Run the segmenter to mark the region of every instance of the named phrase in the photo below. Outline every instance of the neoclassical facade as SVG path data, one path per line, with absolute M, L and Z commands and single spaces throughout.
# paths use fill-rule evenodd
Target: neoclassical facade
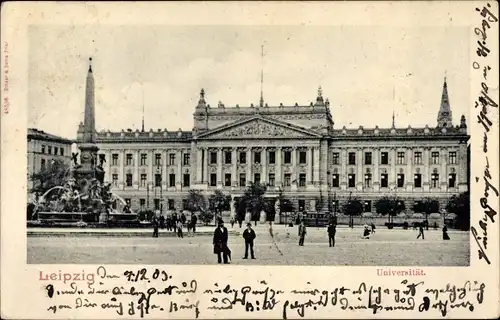
M 301 210 L 313 211 L 318 207 L 315 202 L 320 201 L 322 211 L 326 211 L 354 196 L 365 202 L 365 211 L 375 213 L 374 202 L 383 195 L 394 195 L 405 201 L 410 212 L 413 203 L 425 197 L 438 198 L 444 205 L 451 196 L 467 191 L 467 149 L 468 137 L 465 116 L 461 117 L 459 125 L 453 125 L 445 79 L 440 109 L 436 110 L 437 122 L 422 128 L 396 128 L 393 123 L 392 128 L 379 128 L 335 129 L 328 99 L 324 99 L 320 88 L 315 102 L 309 105 L 269 106 L 261 101 L 259 105 L 226 107 L 220 101 L 215 108 L 207 104 L 203 88 L 193 114 L 194 126 L 193 131 L 143 130 L 114 132 L 106 131 L 96 132 L 95 139 L 100 154 L 105 154 L 106 181 L 112 182 L 114 192 L 131 203 L 133 209 L 181 210 L 190 189 L 201 189 L 208 195 L 219 188 L 234 198 L 242 194 L 251 180 L 269 184 L 267 196 L 276 197 L 280 191 Z M 84 128 L 81 123 L 78 133 L 78 140 L 82 140 Z

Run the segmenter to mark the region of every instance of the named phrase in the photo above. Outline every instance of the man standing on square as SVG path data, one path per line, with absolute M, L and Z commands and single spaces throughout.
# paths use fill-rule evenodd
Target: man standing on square
M 306 233 L 307 233 L 306 228 L 304 221 L 305 220 L 302 220 L 300 225 L 299 226 L 299 246 L 304 246 L 304 242 Z
M 213 242 L 214 250 L 214 254 L 217 254 L 218 258 L 218 263 L 221 264 L 223 259 L 224 264 L 228 264 L 228 257 L 229 249 L 227 245 L 228 239 L 228 232 L 226 227 L 224 227 L 222 220 L 219 220 L 218 226 L 214 232 Z
M 253 248 L 254 242 L 253 242 L 256 237 L 256 235 L 254 231 L 251 227 L 251 223 L 247 223 L 247 228 L 243 233 L 243 237 L 245 241 L 245 255 L 243 259 L 248 259 L 248 250 L 250 247 L 251 257 L 253 259 L 255 259 L 254 250 Z
M 336 227 L 331 221 L 329 226 L 327 230 L 329 238 L 329 245 L 330 247 L 334 247 L 335 245 L 335 241 Z

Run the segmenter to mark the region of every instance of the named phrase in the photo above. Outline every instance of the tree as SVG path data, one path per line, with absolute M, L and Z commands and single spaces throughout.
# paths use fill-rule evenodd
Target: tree
M 265 200 L 264 195 L 267 191 L 267 187 L 265 184 L 257 183 L 250 183 L 250 185 L 245 192 L 239 201 L 239 205 L 244 207 L 248 211 L 251 213 L 251 221 L 257 221 L 260 219 L 260 215 L 261 211 L 269 212 L 268 206 L 268 202 Z
M 207 209 L 207 205 L 206 200 L 204 196 L 200 190 L 190 190 L 188 196 L 186 200 L 186 204 L 185 209 L 189 211 L 192 216 L 196 212 L 200 212 L 200 218 L 207 226 L 212 220 L 214 215 L 211 211 Z
M 389 223 L 391 223 L 391 217 L 393 217 L 404 211 L 406 208 L 404 202 L 396 197 L 392 197 L 392 198 L 385 196 L 376 201 L 375 204 L 376 212 L 381 214 L 384 215 L 388 215 Z
M 469 230 L 470 226 L 470 192 L 465 192 L 458 195 L 458 196 L 454 195 L 449 201 L 446 207 L 446 211 L 456 214 L 455 223 L 456 221 L 456 227 L 462 230 Z
M 363 208 L 364 208 L 363 202 L 356 198 L 352 199 L 350 199 L 345 202 L 342 207 L 342 210 L 344 214 L 349 215 L 349 225 L 352 229 L 353 225 L 353 216 L 358 215 L 359 215 L 363 212 Z
M 226 195 L 220 190 L 215 190 L 215 191 L 209 198 L 209 207 L 211 211 L 215 213 L 216 216 L 221 217 L 222 215 L 222 211 L 226 210 L 230 210 L 231 195 Z
M 69 165 L 58 159 L 53 159 L 44 167 L 38 172 L 31 175 L 30 178 L 34 183 L 34 187 L 32 191 L 41 194 L 43 194 L 50 189 L 57 186 L 63 186 L 66 182 L 67 175 L 70 169 Z
M 245 220 L 246 210 L 245 204 L 243 203 L 242 198 L 238 197 L 234 199 L 234 200 L 235 218 L 240 224 Z
M 422 213 L 425 215 L 426 221 L 426 227 L 428 231 L 428 215 L 432 213 L 436 213 L 439 212 L 439 206 L 440 208 L 439 202 L 437 199 L 431 198 L 424 198 L 423 200 L 419 201 L 416 202 L 413 206 L 413 211 L 415 212 Z

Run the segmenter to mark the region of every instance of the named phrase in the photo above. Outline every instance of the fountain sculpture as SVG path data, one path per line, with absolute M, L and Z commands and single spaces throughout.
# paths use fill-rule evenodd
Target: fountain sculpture
M 78 153 L 72 153 L 72 167 L 65 173 L 63 185 L 51 188 L 34 202 L 35 207 L 34 212 L 40 222 L 60 223 L 69 222 L 77 222 L 84 224 L 91 222 L 102 222 L 117 221 L 138 222 L 138 215 L 130 210 L 129 205 L 121 198 L 111 192 L 111 183 L 104 182 L 105 172 L 103 166 L 106 161 L 104 154 L 99 154 L 99 165 L 97 162 L 99 149 L 95 142 L 95 131 L 94 82 L 92 67 L 90 63 L 86 81 L 85 112 L 84 122 L 79 125 L 77 140 L 80 151 L 80 163 L 78 163 Z M 112 208 L 117 207 L 117 201 L 124 205 L 121 213 Z

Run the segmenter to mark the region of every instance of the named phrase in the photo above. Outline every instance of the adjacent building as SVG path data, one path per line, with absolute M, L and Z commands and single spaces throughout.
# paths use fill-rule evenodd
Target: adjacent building
M 375 213 L 374 202 L 383 195 L 393 195 L 403 200 L 410 212 L 413 203 L 425 197 L 438 198 L 443 205 L 447 199 L 468 189 L 467 128 L 464 114 L 458 124 L 453 122 L 445 78 L 442 91 L 441 104 L 436 98 L 436 122 L 420 128 L 396 127 L 394 121 L 391 128 L 335 128 L 331 110 L 334 109 L 319 88 L 314 103 L 307 105 L 266 105 L 262 97 L 258 105 L 226 107 L 221 101 L 214 108 L 208 104 L 205 90 L 201 90 L 198 103 L 193 109 L 193 131 L 158 129 L 113 132 L 106 130 L 95 133 L 95 142 L 99 148 L 99 153 L 105 155 L 106 180 L 112 183 L 114 192 L 128 201 L 133 209 L 182 210 L 190 189 L 200 189 L 209 194 L 220 188 L 233 198 L 241 195 L 250 182 L 268 183 L 267 197 L 276 197 L 281 191 L 300 210 L 313 211 L 320 206 L 323 212 L 353 197 L 364 200 L 366 212 Z M 78 131 L 78 141 L 83 142 L 85 127 L 82 122 Z M 93 79 L 85 95 L 93 95 Z M 94 77 L 90 71 L 88 77 Z
M 71 147 L 74 141 L 64 138 L 33 128 L 29 128 L 27 136 L 28 148 L 27 156 L 28 156 L 28 190 L 32 189 L 35 183 L 29 178 L 34 173 L 38 173 L 53 160 L 59 160 L 65 163 L 69 166 L 71 161 Z

